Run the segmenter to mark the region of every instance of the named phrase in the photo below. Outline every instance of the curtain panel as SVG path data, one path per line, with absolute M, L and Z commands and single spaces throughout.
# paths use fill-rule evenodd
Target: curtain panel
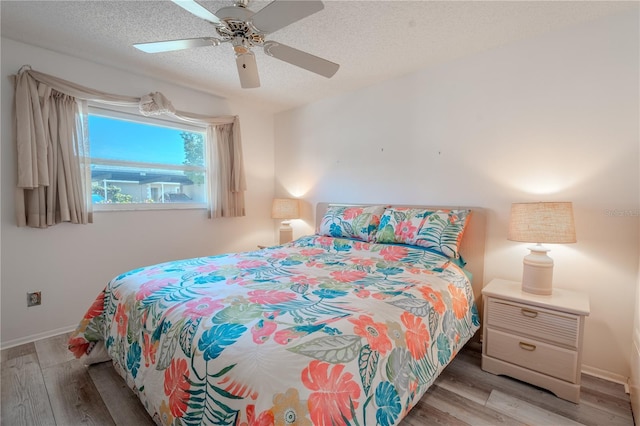
M 92 211 L 90 197 L 90 163 L 86 133 L 86 126 L 82 124 L 86 117 L 86 102 L 60 92 L 48 85 L 37 81 L 26 73 L 20 73 L 16 80 L 15 105 L 15 116 L 18 168 L 18 178 L 16 194 L 16 213 L 18 226 L 45 228 L 64 221 L 83 224 L 92 223 Z
M 92 223 L 90 161 L 87 128 L 87 101 L 122 107 L 137 107 L 141 114 L 148 116 L 166 114 L 186 122 L 207 126 L 210 175 L 209 185 L 210 193 L 209 217 L 233 217 L 245 215 L 244 193 L 246 188 L 240 133 L 240 124 L 238 116 L 221 116 L 213 117 L 175 110 L 170 101 L 159 91 L 140 97 L 121 96 L 92 89 L 36 71 L 25 65 L 15 77 L 15 107 L 16 141 L 18 156 L 18 178 L 16 200 L 17 226 L 46 227 L 64 221 L 75 223 Z
M 207 135 L 207 139 L 214 142 L 214 146 L 210 146 L 208 160 L 209 164 L 215 165 L 213 169 L 217 175 L 215 179 L 219 184 L 215 187 L 211 186 L 210 199 L 216 200 L 210 212 L 210 217 L 236 217 L 245 215 L 244 192 L 246 190 L 245 175 L 242 165 L 242 150 L 240 142 L 240 135 L 231 123 L 214 126 L 210 126 Z M 215 136 L 211 133 L 215 132 Z

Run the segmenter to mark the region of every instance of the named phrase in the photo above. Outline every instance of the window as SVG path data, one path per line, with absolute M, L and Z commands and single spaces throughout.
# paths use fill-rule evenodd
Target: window
M 207 201 L 207 171 L 205 163 L 206 129 L 161 120 L 91 107 L 88 120 L 90 144 L 92 192 L 92 199 L 95 210 L 142 209 L 204 207 Z

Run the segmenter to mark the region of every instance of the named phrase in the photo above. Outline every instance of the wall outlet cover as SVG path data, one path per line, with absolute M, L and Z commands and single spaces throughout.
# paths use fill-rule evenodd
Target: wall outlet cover
M 39 291 L 37 292 L 31 292 L 27 293 L 27 306 L 29 307 L 34 306 L 41 305 L 41 292 Z

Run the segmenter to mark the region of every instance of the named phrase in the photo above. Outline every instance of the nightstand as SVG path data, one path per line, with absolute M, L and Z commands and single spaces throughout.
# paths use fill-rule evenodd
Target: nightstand
M 520 282 L 494 279 L 482 290 L 484 309 L 484 319 L 482 369 L 495 374 L 503 374 L 549 390 L 559 397 L 578 404 L 580 398 L 580 382 L 583 334 L 585 317 L 590 313 L 589 299 L 587 293 L 555 288 L 552 295 L 544 296 L 522 292 Z

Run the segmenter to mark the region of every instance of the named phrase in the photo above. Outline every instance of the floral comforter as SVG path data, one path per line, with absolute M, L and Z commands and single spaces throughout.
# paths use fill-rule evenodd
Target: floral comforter
M 285 245 L 257 251 L 169 262 L 127 272 L 113 279 L 95 301 L 70 339 L 69 348 L 79 357 L 90 351 L 95 343 L 102 340 L 117 369 L 159 425 L 285 425 L 398 424 L 478 327 L 479 319 L 469 281 L 461 269 L 444 256 L 410 246 L 374 244 L 321 236 L 308 236 Z

